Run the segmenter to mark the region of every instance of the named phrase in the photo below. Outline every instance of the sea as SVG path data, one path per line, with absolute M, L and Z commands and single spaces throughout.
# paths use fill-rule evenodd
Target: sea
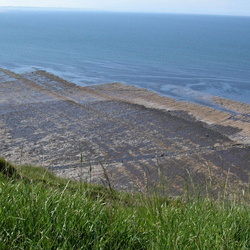
M 20 73 L 29 72 L 39 69 L 48 71 L 76 84 L 82 86 L 118 82 L 145 88 L 163 95 L 177 99 L 210 105 L 211 101 L 210 96 L 218 96 L 250 104 L 250 17 L 199 15 L 140 13 L 122 13 L 57 10 L 19 9 L 0 9 L 0 67 Z

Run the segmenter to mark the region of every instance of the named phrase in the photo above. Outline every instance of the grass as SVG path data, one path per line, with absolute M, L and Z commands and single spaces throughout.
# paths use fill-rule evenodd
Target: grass
M 187 199 L 170 199 L 158 195 L 130 194 L 120 192 L 89 184 L 81 183 L 59 178 L 43 168 L 37 168 L 30 166 L 14 166 L 0 158 L 0 249 L 250 249 L 250 209 L 248 201 L 238 202 L 209 198 L 196 197 Z

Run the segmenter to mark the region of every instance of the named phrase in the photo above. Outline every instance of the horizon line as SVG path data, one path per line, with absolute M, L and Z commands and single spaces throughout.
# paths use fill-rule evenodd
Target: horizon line
M 95 12 L 116 13 L 124 13 L 153 14 L 167 14 L 188 15 L 199 15 L 218 16 L 225 16 L 246 17 L 250 17 L 250 13 L 245 14 L 235 13 L 225 13 L 207 12 L 203 12 L 173 11 L 153 11 L 125 10 L 111 10 L 91 9 L 84 8 L 66 7 L 44 7 L 24 6 L 0 6 L 0 11 L 1 13 L 1 9 L 16 10 L 31 10 L 29 11 L 36 10 L 41 10 L 46 11 L 44 10 L 51 11 L 69 11 L 90 12 Z

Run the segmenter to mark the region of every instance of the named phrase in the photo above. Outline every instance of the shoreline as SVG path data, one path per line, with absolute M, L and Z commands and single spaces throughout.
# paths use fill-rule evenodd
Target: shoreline
M 108 173 L 112 176 L 115 188 L 127 190 L 145 190 L 149 181 L 156 184 L 159 180 L 157 173 L 161 167 L 162 174 L 168 179 L 171 194 L 178 194 L 183 191 L 184 179 L 189 177 L 187 172 L 191 173 L 195 181 L 202 184 L 211 175 L 222 180 L 230 173 L 229 177 L 233 184 L 243 188 L 248 184 L 250 157 L 250 105 L 213 96 L 212 101 L 227 111 L 218 110 L 197 104 L 177 101 L 157 94 L 148 90 L 118 83 L 80 87 L 61 78 L 44 71 L 22 74 L 17 74 L 11 71 L 0 69 L 0 81 L 1 87 L 0 98 L 0 111 L 1 115 L 0 126 L 1 142 L 0 155 L 11 161 L 19 163 L 28 163 L 48 167 L 56 173 L 61 176 L 98 183 L 104 178 L 100 162 L 104 165 Z
M 249 98 L 245 97 L 240 98 L 238 95 L 225 97 L 227 96 L 214 95 L 206 91 L 201 91 L 195 90 L 187 86 L 178 86 L 171 84 L 167 84 L 167 91 L 163 84 L 164 92 L 160 89 L 147 86 L 140 85 L 137 81 L 135 84 L 132 80 L 128 82 L 123 80 L 119 81 L 113 80 L 92 80 L 85 78 L 83 73 L 78 75 L 76 71 L 81 69 L 74 69 L 72 74 L 72 68 L 67 66 L 62 67 L 62 69 L 59 68 L 53 69 L 53 64 L 47 67 L 43 65 L 38 66 L 34 66 L 28 65 L 24 66 L 18 65 L 0 65 L 0 69 L 5 69 L 16 73 L 21 75 L 25 74 L 29 74 L 36 71 L 41 72 L 45 72 L 58 77 L 76 85 L 79 87 L 87 87 L 96 86 L 115 83 L 120 83 L 124 85 L 133 86 L 137 88 L 142 88 L 161 96 L 168 98 L 173 99 L 179 102 L 185 102 L 197 104 L 210 107 L 217 110 L 228 111 L 223 107 L 221 106 L 212 99 L 216 98 L 220 98 L 234 102 L 250 105 Z M 168 81 L 166 78 L 166 82 Z

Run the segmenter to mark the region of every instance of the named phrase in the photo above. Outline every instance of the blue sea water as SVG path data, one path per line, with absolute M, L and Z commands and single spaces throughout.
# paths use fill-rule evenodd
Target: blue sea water
M 156 14 L 128 13 L 103 13 L 99 12 L 22 10 L 5 10 L 0 12 L 0 66 L 18 72 L 32 71 L 36 69 L 44 69 L 82 86 L 114 82 L 121 82 L 146 88 L 177 99 L 205 103 L 210 103 L 206 95 L 216 95 L 250 104 L 250 17 Z

